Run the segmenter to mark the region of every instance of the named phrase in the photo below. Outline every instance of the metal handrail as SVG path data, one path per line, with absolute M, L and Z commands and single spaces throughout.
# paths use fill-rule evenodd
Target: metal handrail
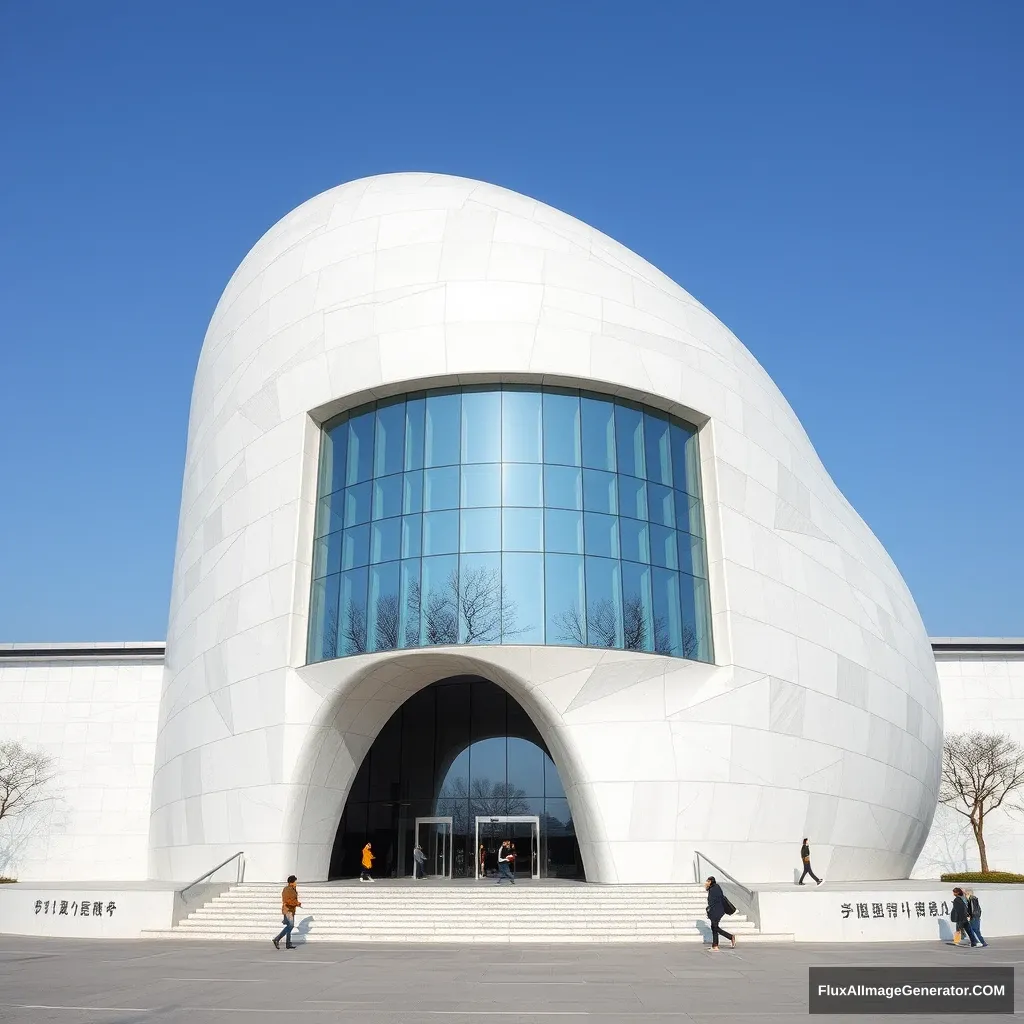
M 177 892 L 179 896 L 183 896 L 186 891 L 208 878 L 234 860 L 239 859 L 238 871 L 236 877 L 237 882 L 241 882 L 244 875 L 244 851 L 239 851 L 228 858 L 210 870 L 195 879 Z
M 701 873 L 699 866 L 700 860 L 703 860 L 716 871 L 742 890 L 751 901 L 755 898 L 754 892 L 746 887 L 736 879 L 728 872 L 699 851 L 695 851 L 697 862 L 696 866 L 698 875 L 697 882 L 701 881 L 699 876 Z

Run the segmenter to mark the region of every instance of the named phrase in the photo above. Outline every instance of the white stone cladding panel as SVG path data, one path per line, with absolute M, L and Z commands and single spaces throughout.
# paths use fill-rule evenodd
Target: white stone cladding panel
M 578 386 L 640 400 L 700 424 L 716 668 L 695 667 L 701 693 L 658 684 L 659 658 L 627 656 L 633 680 L 580 706 L 567 675 L 592 673 L 585 653 L 548 648 L 493 654 L 515 694 L 537 690 L 531 672 L 546 679 L 529 708 L 550 715 L 546 738 L 577 775 L 565 779 L 589 878 L 612 881 L 681 879 L 694 848 L 723 858 L 751 879 L 789 878 L 794 844 L 815 826 L 816 864 L 837 878 L 894 877 L 908 872 L 929 825 L 937 786 L 942 715 L 929 644 L 913 601 L 888 555 L 832 483 L 790 407 L 757 361 L 715 317 L 665 275 L 615 241 L 561 212 L 496 186 L 440 175 L 397 173 L 350 183 L 313 198 L 276 224 L 245 259 L 225 289 L 205 339 L 193 394 L 168 638 L 168 673 L 161 715 L 151 847 L 154 871 L 164 878 L 196 873 L 237 849 L 239 838 L 210 842 L 204 802 L 184 809 L 179 762 L 201 751 L 205 793 L 263 808 L 253 877 L 278 877 L 300 860 L 308 877 L 323 876 L 349 771 L 369 746 L 385 706 L 367 705 L 353 725 L 333 725 L 327 705 L 351 715 L 347 664 L 333 665 L 326 689 L 309 691 L 304 664 L 318 420 L 362 401 L 437 385 L 503 380 Z M 716 729 L 716 749 L 692 741 L 720 774 L 720 746 L 728 737 L 729 773 L 714 783 L 715 811 L 700 828 L 670 818 L 660 800 L 701 779 L 699 760 L 681 749 L 680 725 L 698 721 Z M 608 780 L 625 785 L 638 810 L 635 836 L 612 838 L 594 786 Z M 282 771 L 273 783 L 223 764 L 226 739 L 261 733 L 263 746 L 229 748 L 242 758 L 258 749 Z M 334 729 L 342 738 L 328 800 L 307 777 L 311 751 Z M 784 841 L 778 824 L 756 814 L 736 839 L 719 833 L 755 790 L 797 834 Z M 767 712 L 750 728 L 746 710 L 724 697 L 765 680 Z M 871 759 L 870 786 L 858 784 L 849 755 Z M 747 750 L 761 759 L 754 778 L 734 779 Z M 601 729 L 617 747 L 595 759 Z M 310 804 L 319 830 L 294 809 Z M 822 744 L 830 751 L 832 770 L 818 763 Z M 406 656 L 375 656 L 386 667 Z
M 162 663 L 91 659 L 17 660 L 6 656 L 0 660 L 0 742 L 14 741 L 51 757 L 55 776 L 45 791 L 46 799 L 23 814 L 0 821 L 0 875 L 27 881 L 92 880 L 139 880 L 147 878 L 147 854 L 156 735 L 163 671 Z

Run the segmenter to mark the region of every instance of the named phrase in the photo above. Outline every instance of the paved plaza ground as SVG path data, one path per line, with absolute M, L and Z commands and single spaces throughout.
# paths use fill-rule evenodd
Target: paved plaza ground
M 752 944 L 710 955 L 700 945 L 612 946 L 353 946 L 311 942 L 289 953 L 264 944 L 39 939 L 0 935 L 0 1021 L 21 1024 L 232 1024 L 278 1018 L 308 1024 L 351 1022 L 382 1024 L 444 1020 L 467 1024 L 587 1020 L 609 1024 L 657 1024 L 661 1022 L 781 1022 L 806 1018 L 808 967 L 836 965 L 960 965 L 979 962 L 1015 966 L 1024 962 L 1024 937 L 994 941 L 985 951 L 933 943 L 838 945 Z M 950 1017 L 895 1016 L 891 1017 L 828 1017 L 833 1020 L 949 1021 Z

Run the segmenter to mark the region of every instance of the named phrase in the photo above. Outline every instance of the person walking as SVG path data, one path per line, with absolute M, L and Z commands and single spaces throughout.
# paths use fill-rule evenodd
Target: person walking
M 976 944 L 967 927 L 970 915 L 962 889 L 957 887 L 952 890 L 954 897 L 950 913 L 950 919 L 956 929 L 952 941 L 953 946 L 959 944 L 964 933 L 970 938 L 972 947 Z
M 487 875 L 486 865 L 487 855 L 485 844 L 480 844 L 479 853 L 479 863 L 480 877 L 484 879 Z
M 802 841 L 800 854 L 804 867 L 803 873 L 800 878 L 798 884 L 803 885 L 805 877 L 809 874 L 815 881 L 818 885 L 822 884 L 822 879 L 818 878 L 812 871 L 810 859 L 810 852 L 808 842 L 808 838 L 805 837 Z
M 295 875 L 290 875 L 287 880 L 287 884 L 282 891 L 282 911 L 284 927 L 278 935 L 272 939 L 275 948 L 280 949 L 280 940 L 285 937 L 287 950 L 296 948 L 291 941 L 291 935 L 295 922 L 295 910 L 302 905 L 299 899 L 296 887 L 297 879 Z
M 414 862 L 414 877 L 420 879 L 424 879 L 424 867 L 426 859 L 425 854 L 421 847 L 421 845 L 417 843 L 414 848 L 413 854 Z
M 370 882 L 374 881 L 370 873 L 375 858 L 370 841 L 363 847 L 361 861 L 362 869 L 360 877 L 360 882 Z
M 972 945 L 976 944 L 986 948 L 989 944 L 983 937 L 980 926 L 982 909 L 979 901 L 972 889 L 964 889 L 963 893 L 970 917 L 966 925 L 972 940 Z
M 510 845 L 508 840 L 504 840 L 498 852 L 498 865 L 499 877 L 496 882 L 500 886 L 502 879 L 507 879 L 511 884 L 515 885 L 515 880 L 511 872 L 509 862 Z
M 714 876 L 708 876 L 705 885 L 708 895 L 707 916 L 711 923 L 712 937 L 711 951 L 719 951 L 719 935 L 729 939 L 733 948 L 736 946 L 736 936 L 720 928 L 720 920 L 725 914 L 734 912 L 734 908 L 730 909 L 732 905 L 727 900 L 721 887 Z

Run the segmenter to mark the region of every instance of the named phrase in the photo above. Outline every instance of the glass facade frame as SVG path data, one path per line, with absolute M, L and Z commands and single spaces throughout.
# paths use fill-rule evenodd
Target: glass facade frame
M 449 644 L 539 644 L 619 648 L 712 662 L 713 656 L 697 428 L 673 416 L 621 399 L 581 390 L 537 386 L 493 385 L 428 390 L 358 406 L 322 427 L 307 660 L 313 662 L 374 651 Z

